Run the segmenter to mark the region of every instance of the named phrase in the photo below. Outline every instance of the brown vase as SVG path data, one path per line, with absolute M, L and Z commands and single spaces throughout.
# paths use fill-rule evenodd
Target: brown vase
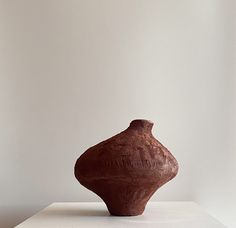
M 153 136 L 151 131 L 153 126 L 152 122 L 145 120 L 139 119 L 132 121 L 127 129 L 116 135 L 90 148 L 83 153 L 76 162 L 74 171 L 77 179 L 81 184 L 101 197 L 106 204 L 110 214 L 121 216 L 130 216 L 142 214 L 148 201 L 157 189 L 176 176 L 178 169 L 178 163 L 171 153 L 157 140 Z

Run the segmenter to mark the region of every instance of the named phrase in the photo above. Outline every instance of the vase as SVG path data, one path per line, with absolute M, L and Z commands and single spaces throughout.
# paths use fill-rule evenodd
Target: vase
M 152 134 L 153 122 L 146 120 L 138 119 L 132 121 L 127 129 L 118 134 L 87 149 L 77 160 L 74 169 L 74 174 L 77 179 L 83 186 L 97 194 L 105 203 L 111 215 L 122 216 L 133 216 L 142 214 L 148 201 L 156 190 L 176 176 L 178 169 L 178 163 L 174 157 Z

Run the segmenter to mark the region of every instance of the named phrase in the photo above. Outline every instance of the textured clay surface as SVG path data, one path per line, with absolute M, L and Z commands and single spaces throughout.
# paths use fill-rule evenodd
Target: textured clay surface
M 90 148 L 83 153 L 76 162 L 74 171 L 77 179 L 81 184 L 101 197 L 106 204 L 111 215 L 126 216 L 139 215 L 143 213 L 147 202 L 157 189 L 176 176 L 178 169 L 178 163 L 171 153 L 157 140 L 153 136 L 151 132 L 153 126 L 152 122 L 145 120 L 133 120 L 127 129 L 120 133 Z

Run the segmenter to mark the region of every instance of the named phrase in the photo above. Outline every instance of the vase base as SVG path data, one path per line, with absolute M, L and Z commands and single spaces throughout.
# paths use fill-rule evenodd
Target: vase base
M 115 206 L 111 207 L 107 206 L 109 213 L 113 216 L 138 216 L 142 214 L 143 214 L 144 210 L 144 207 L 137 208 L 133 208 L 127 207 L 128 208 L 121 207 L 123 208 L 117 207 L 113 207 Z

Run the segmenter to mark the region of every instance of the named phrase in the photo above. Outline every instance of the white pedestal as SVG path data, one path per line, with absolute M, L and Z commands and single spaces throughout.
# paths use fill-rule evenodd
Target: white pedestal
M 78 203 L 54 203 L 17 226 L 17 228 L 95 228 L 101 227 L 106 228 L 121 228 L 125 227 L 146 228 L 216 228 L 224 228 L 226 227 L 209 215 L 200 207 L 195 202 L 149 202 L 147 205 L 143 215 L 139 216 L 132 216 L 122 217 L 110 216 L 104 203 L 88 203 L 80 202 Z

